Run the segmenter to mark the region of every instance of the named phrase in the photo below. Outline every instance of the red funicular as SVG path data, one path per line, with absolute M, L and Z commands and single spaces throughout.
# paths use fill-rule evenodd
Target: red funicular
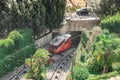
M 50 40 L 49 46 L 48 50 L 49 48 L 49 52 L 56 53 L 57 54 L 62 52 L 70 48 L 71 44 L 71 35 L 69 34 L 63 34 L 63 35 L 55 37 L 51 42 Z

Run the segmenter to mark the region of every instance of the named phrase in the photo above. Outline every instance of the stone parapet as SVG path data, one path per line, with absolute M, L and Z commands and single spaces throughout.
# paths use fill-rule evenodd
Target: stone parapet
M 95 26 L 99 26 L 100 22 L 100 18 L 96 17 L 95 18 L 93 17 L 89 18 L 79 19 L 72 19 L 68 20 L 66 24 L 61 28 L 60 28 L 59 32 L 60 30 L 60 34 L 63 34 L 69 31 L 81 31 L 85 28 L 90 30 Z

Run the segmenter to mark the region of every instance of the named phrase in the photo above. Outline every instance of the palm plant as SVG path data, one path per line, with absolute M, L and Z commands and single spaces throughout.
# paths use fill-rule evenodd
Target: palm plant
M 120 52 L 120 40 L 117 36 L 116 38 L 116 35 L 110 34 L 108 30 L 103 30 L 103 32 L 99 35 L 97 36 L 95 41 L 94 46 L 93 53 L 95 57 L 96 58 L 99 65 L 103 66 L 103 73 L 107 73 L 108 72 L 108 68 L 112 65 L 112 63 L 117 61 L 120 59 L 118 59 L 120 55 L 119 50 Z

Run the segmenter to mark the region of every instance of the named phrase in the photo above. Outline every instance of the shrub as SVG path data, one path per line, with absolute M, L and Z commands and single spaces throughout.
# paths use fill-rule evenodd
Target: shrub
M 120 73 L 120 63 L 113 63 L 112 67 L 114 71 L 118 71 L 116 72 Z
M 39 80 L 37 79 L 41 80 L 45 79 L 46 75 L 45 77 L 46 73 L 48 67 L 46 66 L 48 65 L 47 62 L 49 58 L 49 52 L 47 50 L 43 49 L 38 49 L 35 53 L 31 58 L 27 58 L 25 61 L 26 65 L 27 65 L 28 71 L 25 77 L 29 79 L 32 78 L 30 79 Z
M 89 58 L 88 62 L 87 60 L 87 67 L 90 72 L 101 72 L 102 71 L 102 67 L 99 65 L 98 64 L 96 60 L 96 58 L 95 60 L 92 56 L 92 58 Z
M 0 55 L 1 55 L 0 59 L 3 59 L 4 57 L 5 56 L 13 53 L 14 51 L 14 41 L 12 39 L 6 38 L 8 39 L 4 39 L 0 40 Z
M 112 72 L 111 72 L 107 74 L 99 75 L 95 75 L 89 76 L 87 80 L 105 80 L 111 77 L 118 75 L 118 72 L 116 71 Z
M 31 29 L 25 28 L 27 29 L 20 30 L 16 31 L 18 30 L 15 30 L 11 32 L 10 32 L 9 36 L 5 39 L 1 39 L 0 42 L 0 56 L 1 54 L 0 59 L 1 61 L 5 56 L 9 55 L 22 48 L 28 45 L 33 43 L 33 41 L 32 37 L 33 33 Z
M 89 75 L 89 73 L 87 69 L 77 66 L 76 65 L 73 69 L 73 73 L 74 72 L 72 76 L 73 76 L 74 80 L 83 80 L 87 79 L 87 78 Z
M 101 21 L 101 28 L 104 29 L 108 29 L 110 32 L 119 33 L 120 29 L 120 13 L 117 13 L 117 14 L 113 16 L 109 16 L 105 18 Z

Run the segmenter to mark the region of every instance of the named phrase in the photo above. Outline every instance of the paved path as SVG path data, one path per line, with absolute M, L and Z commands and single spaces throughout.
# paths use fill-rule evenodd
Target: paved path
M 23 67 L 23 65 L 19 67 L 15 69 L 11 72 L 7 74 L 0 78 L 0 80 L 15 80 L 15 78 L 18 74 L 18 77 L 22 77 L 21 73 L 19 76 L 18 73 L 27 69 Z
M 112 77 L 107 80 L 120 80 L 120 76 L 115 76 L 117 77 Z
M 10 79 L 14 74 L 14 72 L 11 72 L 5 75 L 1 78 L 0 79 L 1 80 L 10 80 Z

